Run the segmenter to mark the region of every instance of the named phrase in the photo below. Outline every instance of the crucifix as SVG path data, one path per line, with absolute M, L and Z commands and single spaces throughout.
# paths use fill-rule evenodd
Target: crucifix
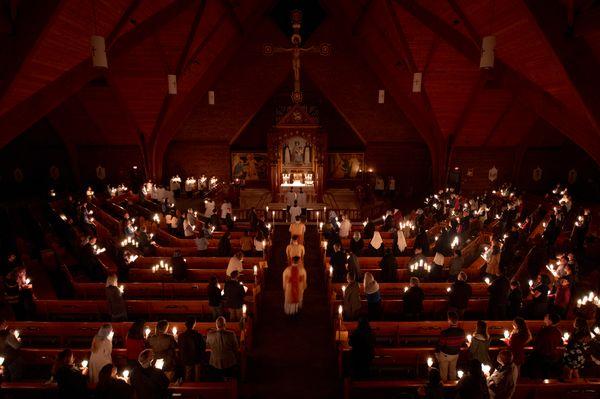
M 292 46 L 287 48 L 281 47 L 275 47 L 270 44 L 263 44 L 263 54 L 271 56 L 275 53 L 292 53 L 292 67 L 294 74 L 294 88 L 291 95 L 292 101 L 296 104 L 302 103 L 302 95 L 300 81 L 300 74 L 301 66 L 300 55 L 303 53 L 318 53 L 323 56 L 328 56 L 331 52 L 331 45 L 326 43 L 322 43 L 318 46 L 313 46 L 305 48 L 301 47 L 302 39 L 300 32 L 302 17 L 302 12 L 299 10 L 294 10 L 291 14 L 291 20 L 293 31 L 291 38 Z

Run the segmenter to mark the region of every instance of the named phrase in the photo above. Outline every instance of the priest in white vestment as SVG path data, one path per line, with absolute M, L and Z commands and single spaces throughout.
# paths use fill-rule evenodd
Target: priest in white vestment
M 303 293 L 307 286 L 307 274 L 305 268 L 301 266 L 299 257 L 294 257 L 292 260 L 292 264 L 285 269 L 283 273 L 283 287 L 285 295 L 284 298 L 284 310 L 287 315 L 296 315 L 302 307 L 303 297 Z

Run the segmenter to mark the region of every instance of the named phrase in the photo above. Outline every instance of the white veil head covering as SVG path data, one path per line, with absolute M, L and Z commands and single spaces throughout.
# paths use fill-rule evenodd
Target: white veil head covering
M 103 339 L 109 338 L 108 337 L 109 335 L 112 330 L 112 325 L 108 324 L 103 324 L 105 325 L 101 326 L 96 335 L 96 337 Z
M 364 276 L 364 278 L 363 282 L 365 294 L 372 294 L 378 291 L 379 290 L 379 286 L 370 272 L 366 272 Z
M 407 246 L 407 243 L 404 234 L 402 230 L 398 230 L 397 233 L 397 246 L 400 252 L 404 252 Z
M 370 244 L 374 249 L 378 250 L 381 246 L 383 242 L 383 240 L 379 232 L 380 231 L 375 231 L 372 239 L 370 243 Z

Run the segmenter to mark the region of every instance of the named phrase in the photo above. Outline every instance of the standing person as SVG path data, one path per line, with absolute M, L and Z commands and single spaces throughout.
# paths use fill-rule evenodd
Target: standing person
M 507 309 L 509 302 L 510 283 L 504 274 L 502 274 L 494 279 L 488 289 L 489 296 L 488 303 L 488 314 L 489 320 L 506 320 Z
M 361 233 L 357 231 L 356 230 L 353 234 L 353 238 L 350 242 L 350 250 L 359 257 L 364 247 L 364 241 L 361 236 Z
M 254 246 L 255 256 L 261 257 L 265 254 L 264 253 L 266 242 L 265 238 L 262 231 L 258 230 L 254 238 Z
M 375 338 L 367 318 L 361 317 L 358 322 L 357 328 L 350 334 L 349 343 L 351 350 L 350 356 L 351 370 L 353 378 L 364 378 L 369 376 L 370 372 L 370 368 L 374 355 Z
M 409 320 L 420 320 L 423 312 L 423 302 L 425 295 L 423 291 L 419 286 L 420 283 L 418 277 L 411 277 L 410 279 L 409 288 L 404 292 L 403 297 L 403 309 L 404 317 Z
M 92 340 L 91 351 L 89 362 L 89 378 L 91 383 L 94 384 L 98 382 L 100 370 L 106 365 L 112 363 L 112 350 L 113 346 L 112 342 L 112 338 L 114 334 L 111 324 L 104 324 L 99 330 Z
M 305 268 L 300 265 L 300 258 L 296 256 L 292 260 L 292 264 L 285 269 L 282 276 L 283 280 L 284 299 L 284 310 L 287 315 L 295 315 L 301 310 L 303 301 L 303 293 L 307 286 L 307 274 Z
M 209 306 L 211 309 L 213 321 L 222 314 L 222 291 L 218 283 L 217 277 L 213 275 L 210 278 L 208 286 L 208 296 Z
M 487 383 L 490 399 L 511 399 L 515 391 L 519 372 L 518 368 L 513 361 L 513 354 L 508 350 L 503 350 L 498 353 L 497 360 L 499 366 L 487 380 Z
M 143 320 L 136 320 L 131 326 L 128 331 L 125 340 L 126 353 L 127 361 L 128 365 L 133 368 L 137 364 L 137 360 L 139 355 L 146 347 L 146 343 L 144 337 L 144 326 L 145 324 Z
M 456 313 L 460 319 L 463 319 L 466 310 L 468 306 L 468 302 L 472 295 L 472 290 L 471 286 L 467 282 L 467 276 L 465 272 L 460 272 L 456 281 L 452 284 L 450 293 L 448 297 L 448 310 Z
M 361 310 L 360 289 L 359 285 L 356 281 L 354 274 L 349 273 L 348 272 L 346 276 L 348 284 L 345 290 L 343 297 L 343 312 L 345 320 L 356 320 Z
M 296 200 L 296 195 L 293 191 L 293 189 L 291 186 L 290 189 L 287 193 L 286 191 L 285 197 L 286 209 L 289 214 L 290 209 L 293 205 L 295 200 Z
M 111 321 L 116 322 L 127 321 L 127 310 L 125 302 L 123 298 L 123 293 L 118 286 L 118 279 L 116 274 L 112 274 L 107 277 L 105 291 L 108 304 L 109 313 L 111 317 Z
M 139 354 L 138 361 L 138 365 L 133 370 L 131 374 L 131 384 L 135 391 L 137 398 L 152 399 L 165 399 L 169 397 L 168 389 L 169 385 L 169 379 L 163 370 L 153 366 L 154 357 L 154 353 L 152 349 L 146 349 Z
M 206 344 L 203 335 L 194 329 L 196 324 L 196 318 L 192 316 L 187 319 L 185 323 L 186 330 L 178 336 L 179 353 L 181 363 L 184 367 L 185 373 L 184 381 L 189 382 L 200 382 L 201 368 L 205 356 Z
M 106 364 L 101 370 L 99 374 L 99 380 L 95 392 L 97 399 L 132 399 L 134 396 L 134 389 L 123 379 L 117 377 L 117 368 L 112 364 Z
M 175 250 L 171 259 L 171 265 L 173 270 L 172 275 L 175 281 L 180 282 L 187 280 L 187 264 L 185 259 L 179 250 Z
M 5 320 L 0 320 L 0 355 L 4 358 L 4 362 L 2 366 L 4 373 L 0 372 L 0 376 L 9 382 L 18 381 L 22 378 L 23 371 L 25 365 L 22 357 L 20 353 L 21 342 L 14 330 L 9 329 Z
M 300 216 L 295 216 L 297 217 L 293 218 L 289 228 L 290 236 L 292 237 L 297 236 L 299 244 L 303 245 L 304 243 L 304 236 L 306 228 L 305 224 L 302 221 Z
M 243 272 L 243 264 L 244 256 L 243 252 L 239 251 L 235 254 L 235 255 L 230 258 L 226 271 L 226 275 L 229 276 L 235 271 L 239 273 L 238 274 Z
M 489 350 L 491 338 L 488 332 L 487 328 L 487 324 L 485 321 L 479 320 L 476 325 L 476 331 L 473 333 L 471 341 L 468 345 L 469 345 L 469 351 L 473 359 L 477 359 L 479 361 L 483 364 L 491 365 L 492 363 L 489 354 Z
M 169 325 L 168 321 L 164 320 L 161 320 L 157 322 L 155 333 L 147 338 L 148 343 L 157 359 L 163 359 L 164 363 L 163 370 L 170 381 L 173 381 L 175 375 L 177 356 L 176 358 L 177 343 L 173 335 L 168 333 Z
M 455 281 L 459 273 L 461 272 L 464 265 L 464 259 L 462 255 L 462 251 L 459 249 L 453 249 L 453 256 L 450 262 L 449 273 L 449 281 Z
M 344 252 L 341 248 L 341 244 L 338 242 L 333 243 L 333 253 L 331 256 L 331 266 L 333 269 L 332 282 L 339 283 L 344 281 L 347 270 L 347 258 Z
M 301 186 L 297 195 L 297 200 L 302 212 L 302 215 L 306 216 L 307 200 L 307 194 L 303 190 Z
M 370 272 L 366 272 L 364 276 L 363 285 L 368 307 L 368 316 L 369 320 L 373 321 L 381 319 L 382 309 L 382 301 L 380 292 L 379 285 Z
M 578 317 L 574 320 L 573 327 L 574 327 L 573 334 L 569 337 L 565 352 L 563 356 L 564 374 L 564 378 L 567 380 L 580 378 L 579 370 L 585 366 L 586 356 L 591 340 L 590 330 L 587 323 L 586 318 Z
M 347 268 L 348 272 L 352 273 L 355 275 L 356 279 L 360 279 L 361 273 L 360 263 L 359 259 L 352 251 L 348 251 L 347 254 Z
M 216 321 L 216 330 L 212 330 L 208 332 L 206 341 L 207 345 L 211 350 L 209 364 L 218 375 L 220 377 L 231 377 L 235 375 L 238 363 L 237 357 L 239 350 L 238 341 L 234 332 L 226 329 L 226 321 L 224 317 L 219 317 Z
M 228 216 L 231 217 L 232 211 L 232 206 L 229 200 L 225 199 L 221 206 L 221 216 L 220 214 L 222 224 L 226 224 Z
M 513 329 L 509 336 L 508 340 L 504 340 L 507 344 L 513 355 L 513 361 L 517 367 L 521 367 L 525 361 L 525 347 L 533 339 L 525 320 L 521 317 L 517 317 L 512 321 Z
M 220 239 L 218 245 L 218 256 L 227 257 L 227 256 L 231 256 L 232 252 L 232 248 L 230 240 L 230 235 L 231 235 L 229 231 L 225 231 Z
M 444 399 L 444 389 L 441 379 L 440 371 L 434 367 L 430 367 L 428 373 L 428 380 L 426 384 L 419 387 L 417 393 L 419 396 L 419 398 L 428 399 Z
M 465 341 L 465 333 L 463 329 L 458 326 L 458 316 L 456 312 L 449 311 L 447 316 L 447 320 L 449 327 L 441 332 L 436 349 L 436 356 L 440 370 L 442 381 L 452 381 L 456 380 L 456 366 L 461 347 Z
M 225 282 L 224 292 L 225 300 L 225 306 L 229 311 L 230 321 L 238 321 L 242 319 L 243 315 L 243 308 L 245 293 L 245 288 L 243 284 L 238 281 L 238 273 L 235 269 L 231 274 L 231 275 L 229 280 Z
M 88 367 L 81 369 L 74 365 L 74 357 L 71 349 L 63 349 L 58 355 L 52 367 L 52 378 L 57 384 L 58 397 L 62 399 L 79 399 L 87 397 L 88 392 L 87 387 L 87 381 Z
M 292 236 L 291 242 L 286 248 L 286 253 L 288 264 L 291 264 L 293 257 L 299 257 L 302 264 L 304 259 L 305 251 L 304 245 L 300 244 L 298 236 Z
M 492 243 L 491 253 L 490 254 L 488 262 L 487 260 L 486 271 L 485 269 L 486 274 L 492 277 L 500 276 L 500 259 L 501 255 L 500 248 L 499 244 L 494 240 Z
M 396 259 L 393 254 L 391 250 L 387 250 L 381 260 L 379 265 L 381 269 L 381 280 L 386 283 L 397 282 L 398 280 L 398 265 Z
M 489 396 L 486 378 L 482 371 L 481 364 L 478 360 L 472 359 L 469 363 L 468 371 L 458 383 L 456 387 L 457 394 L 456 399 L 487 399 Z
M 293 200 L 293 204 L 289 209 L 290 221 L 293 222 L 298 218 L 299 219 L 302 213 L 302 211 L 299 205 L 297 200 Z
M 349 218 L 344 215 L 342 215 L 342 220 L 340 224 L 339 231 L 339 237 L 341 238 L 345 238 L 349 237 L 350 232 L 352 226 L 350 221 Z
M 523 294 L 518 280 L 512 280 L 510 283 L 510 290 L 508 298 L 508 317 L 512 319 L 516 317 L 521 315 L 522 311 Z
M 563 345 L 562 335 L 557 326 L 560 321 L 560 317 L 556 314 L 547 314 L 544 318 L 544 327 L 541 328 L 534 339 L 534 348 L 532 353 L 526 364 L 527 369 L 532 378 L 548 378 L 556 369 L 561 358 L 561 349 Z

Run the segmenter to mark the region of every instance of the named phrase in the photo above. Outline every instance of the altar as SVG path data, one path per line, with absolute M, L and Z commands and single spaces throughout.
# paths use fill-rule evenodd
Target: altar
M 284 194 L 291 189 L 297 192 L 301 190 L 307 193 L 308 202 L 321 202 L 324 188 L 324 162 L 325 154 L 323 150 L 327 148 L 326 135 L 322 131 L 317 115 L 310 112 L 310 108 L 301 104 L 295 104 L 284 109 L 276 119 L 276 123 L 268 135 L 269 157 L 271 161 L 271 189 L 274 197 L 281 201 Z

